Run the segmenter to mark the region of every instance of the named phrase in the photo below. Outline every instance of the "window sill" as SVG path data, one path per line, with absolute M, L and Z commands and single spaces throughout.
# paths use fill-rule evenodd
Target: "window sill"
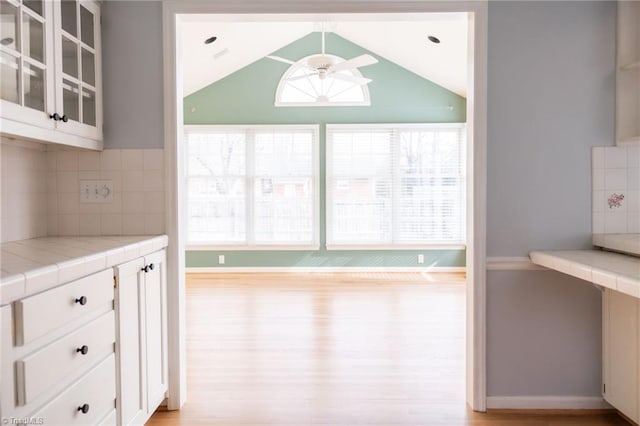
M 319 250 L 320 246 L 318 244 L 298 245 L 279 245 L 275 244 L 267 245 L 226 245 L 204 244 L 187 244 L 185 250 L 202 251 L 312 251 Z
M 424 250 L 466 250 L 466 244 L 460 243 L 450 243 L 452 244 L 444 243 L 439 244 L 398 244 L 394 245 L 372 244 L 327 244 L 327 251 L 348 250 Z

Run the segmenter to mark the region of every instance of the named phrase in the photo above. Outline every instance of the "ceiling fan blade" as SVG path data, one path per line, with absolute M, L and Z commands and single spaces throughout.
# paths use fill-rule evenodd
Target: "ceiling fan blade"
M 319 74 L 316 72 L 312 73 L 299 76 L 287 78 L 289 79 L 286 80 L 291 81 L 295 81 L 307 78 Z
M 352 83 L 358 85 L 363 85 L 367 84 L 372 81 L 371 79 L 360 77 L 343 74 L 337 73 L 331 73 L 329 76 L 332 78 Z
M 379 61 L 369 54 L 365 54 L 336 64 L 331 66 L 330 69 L 331 72 L 335 72 L 350 69 L 361 67 L 377 63 Z
M 277 61 L 289 64 L 289 65 L 293 65 L 297 62 L 292 61 L 288 59 L 273 55 L 269 55 L 265 57 L 276 61 Z

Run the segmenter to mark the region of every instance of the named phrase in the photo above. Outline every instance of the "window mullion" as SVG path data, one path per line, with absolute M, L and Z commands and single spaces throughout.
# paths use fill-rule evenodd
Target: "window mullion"
M 391 129 L 391 140 L 392 156 L 391 160 L 392 194 L 391 217 L 392 224 L 391 243 L 393 244 L 397 244 L 400 233 L 399 213 L 398 212 L 400 200 L 401 188 L 400 175 L 399 170 L 400 148 L 399 133 L 398 129 Z
M 255 137 L 255 130 L 249 129 L 246 134 L 245 165 L 245 192 L 245 209 L 246 231 L 246 242 L 249 246 L 255 244 L 255 228 L 254 224 L 255 216 Z

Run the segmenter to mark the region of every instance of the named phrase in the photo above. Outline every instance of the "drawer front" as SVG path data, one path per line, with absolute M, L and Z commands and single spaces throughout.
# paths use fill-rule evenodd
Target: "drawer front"
M 98 424 L 100 426 L 115 426 L 117 423 L 116 418 L 116 410 L 114 409 L 105 416 Z
M 76 375 L 81 371 L 89 368 L 98 361 L 114 351 L 115 339 L 115 313 L 112 311 L 94 320 L 85 326 L 65 336 L 59 340 L 26 357 L 16 361 L 18 405 L 24 405 L 30 403 L 36 397 L 53 385 L 69 376 Z
M 115 409 L 115 355 L 111 355 L 39 411 L 31 416 L 45 419 L 46 424 L 71 426 L 76 425 L 97 425 L 110 411 Z M 87 410 L 85 414 L 80 408 L 84 406 Z
M 16 336 L 16 345 L 23 345 L 61 326 L 70 321 L 86 314 L 114 299 L 113 276 L 113 269 L 108 269 L 36 295 L 26 298 L 15 303 Z

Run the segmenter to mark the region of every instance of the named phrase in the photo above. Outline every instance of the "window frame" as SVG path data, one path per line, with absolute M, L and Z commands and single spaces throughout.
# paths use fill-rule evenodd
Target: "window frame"
M 259 124 L 240 125 L 236 124 L 230 125 L 219 124 L 213 125 L 184 125 L 184 167 L 185 171 L 183 185 L 187 210 L 185 217 L 185 249 L 190 250 L 214 250 L 237 251 L 290 250 L 295 251 L 316 250 L 320 249 L 320 126 L 316 124 L 271 124 L 267 125 Z M 217 131 L 224 130 L 234 131 L 243 130 L 248 134 L 262 130 L 310 130 L 312 134 L 312 183 L 314 193 L 312 199 L 312 242 L 299 244 L 289 243 L 258 243 L 247 238 L 245 241 L 236 244 L 229 242 L 217 244 L 213 242 L 189 242 L 189 219 L 188 212 L 189 200 L 188 191 L 189 171 L 188 167 L 189 149 L 188 137 L 189 133 L 203 132 L 208 130 L 213 130 Z M 246 211 L 247 218 L 255 219 L 254 211 L 254 204 L 255 198 L 251 195 L 254 191 L 248 191 L 245 195 Z M 254 184 L 256 177 L 255 173 L 249 176 L 248 171 L 245 177 L 246 188 Z M 244 155 L 248 155 L 248 149 Z
M 282 75 L 278 83 L 275 94 L 274 106 L 279 108 L 296 107 L 342 107 L 365 106 L 371 106 L 370 92 L 367 84 L 360 85 L 363 95 L 363 101 L 354 101 L 344 102 L 332 101 L 284 102 L 281 100 L 284 89 L 289 83 L 288 78 L 306 64 L 307 60 L 317 54 L 306 56 L 298 60 L 287 68 Z M 364 77 L 358 68 L 354 68 L 349 70 L 353 76 L 362 78 Z M 337 59 L 339 62 L 347 60 L 337 55 L 331 54 L 325 55 Z
M 422 243 L 404 243 L 400 242 L 382 243 L 377 242 L 369 243 L 339 243 L 331 242 L 330 235 L 333 220 L 332 197 L 330 181 L 333 177 L 332 144 L 329 137 L 333 129 L 338 130 L 352 130 L 356 131 L 377 130 L 387 130 L 392 133 L 405 130 L 430 129 L 445 129 L 449 128 L 459 130 L 464 139 L 463 143 L 466 152 L 468 150 L 466 135 L 467 123 L 366 123 L 340 124 L 326 123 L 325 128 L 325 160 L 326 164 L 325 183 L 325 191 L 326 247 L 327 251 L 352 250 L 418 250 L 422 249 L 437 250 L 443 250 L 466 249 L 467 245 L 466 241 Z M 464 174 L 464 193 L 461 198 L 466 205 L 468 192 L 468 181 L 467 170 L 466 166 L 461 169 Z M 397 197 L 394 190 L 392 194 L 392 212 L 396 212 L 398 207 Z M 396 165 L 392 169 L 392 186 L 395 186 L 398 179 Z M 465 217 L 468 212 L 465 204 L 461 210 Z M 462 158 L 466 163 L 466 153 L 462 153 Z M 396 228 L 392 224 L 392 238 Z M 466 229 L 462 232 L 463 240 L 466 235 Z M 466 217 L 462 222 L 466 228 Z M 392 139 L 392 144 L 396 145 L 398 143 Z M 394 223 L 395 219 L 391 218 Z

